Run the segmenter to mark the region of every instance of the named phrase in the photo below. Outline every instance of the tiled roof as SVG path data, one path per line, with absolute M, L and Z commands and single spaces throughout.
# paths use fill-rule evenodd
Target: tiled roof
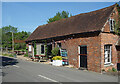
M 53 22 L 45 25 L 40 26 L 37 28 L 36 29 L 26 40 L 27 41 L 38 40 L 50 38 L 61 36 L 63 36 L 73 34 L 88 32 L 100 31 L 107 20 L 112 12 L 115 6 L 116 5 L 114 5 L 98 10 L 87 13 L 84 13 L 74 16 L 71 17 L 66 19 L 62 19 L 58 21 Z

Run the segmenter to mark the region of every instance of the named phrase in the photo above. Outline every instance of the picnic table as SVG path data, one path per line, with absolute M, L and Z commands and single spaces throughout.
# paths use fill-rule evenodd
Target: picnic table
M 31 60 L 39 62 L 46 56 L 44 55 L 34 55 L 35 56 L 31 58 L 33 59 Z

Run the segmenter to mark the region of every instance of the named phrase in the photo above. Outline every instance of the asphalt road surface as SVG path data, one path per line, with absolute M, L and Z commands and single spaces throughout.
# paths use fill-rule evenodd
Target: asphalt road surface
M 117 82 L 118 80 L 119 79 L 115 76 L 110 76 L 97 73 L 88 71 L 83 71 L 72 68 L 61 67 L 51 66 L 53 65 L 42 64 L 40 63 L 27 61 L 21 60 L 18 59 L 18 60 L 10 58 L 5 57 L 1 58 L 3 59 L 2 75 L 3 75 L 2 81 L 5 82 Z

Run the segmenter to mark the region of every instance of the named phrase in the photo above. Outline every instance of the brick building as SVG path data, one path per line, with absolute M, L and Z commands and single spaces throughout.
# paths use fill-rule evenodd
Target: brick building
M 69 64 L 73 65 L 78 68 L 86 68 L 91 71 L 100 72 L 104 69 L 107 70 L 113 68 L 113 67 L 116 68 L 118 62 L 120 62 L 119 57 L 120 59 L 120 43 L 119 36 L 115 34 L 115 25 L 118 21 L 118 14 L 119 16 L 116 5 L 117 4 L 98 10 L 87 13 L 83 13 L 75 16 L 69 17 L 71 18 L 64 19 L 57 21 L 44 25 L 38 27 L 26 40 L 27 45 L 29 48 L 29 53 L 34 54 L 34 50 L 33 41 L 37 42 L 36 43 L 36 47 L 37 55 L 44 56 L 45 54 L 45 44 L 44 40 L 46 40 L 48 49 L 48 54 L 50 55 L 53 48 L 57 46 L 61 49 L 66 49 L 67 51 L 68 56 Z

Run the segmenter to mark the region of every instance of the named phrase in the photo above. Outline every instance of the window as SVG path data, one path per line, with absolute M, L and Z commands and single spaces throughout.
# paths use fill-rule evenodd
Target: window
M 83 45 L 84 46 L 80 46 L 80 54 L 87 55 L 87 46 Z
M 111 63 L 112 51 L 112 45 L 105 45 L 104 48 L 104 60 L 105 64 L 107 64 Z
M 41 45 L 41 54 L 44 54 L 45 50 L 44 45 Z
M 114 31 L 115 26 L 115 22 L 114 19 L 109 19 L 110 29 L 110 31 Z
M 33 51 L 32 50 L 32 46 L 30 44 L 29 46 L 29 52 Z
M 57 43 L 58 48 L 61 48 L 61 43 Z

